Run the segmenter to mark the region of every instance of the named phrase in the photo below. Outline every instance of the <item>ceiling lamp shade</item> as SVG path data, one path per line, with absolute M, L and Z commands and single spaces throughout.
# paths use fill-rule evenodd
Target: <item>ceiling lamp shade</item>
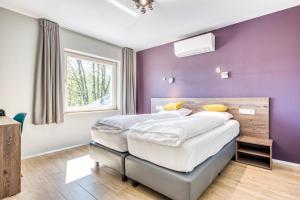
M 144 15 L 146 12 L 146 10 L 147 6 L 149 10 L 153 10 L 153 6 L 154 0 L 132 0 L 134 1 L 137 8 L 138 10 L 139 8 Z

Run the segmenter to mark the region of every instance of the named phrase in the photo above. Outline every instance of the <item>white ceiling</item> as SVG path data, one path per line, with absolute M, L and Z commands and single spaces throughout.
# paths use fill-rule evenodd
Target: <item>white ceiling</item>
M 57 22 L 64 27 L 98 39 L 115 44 L 119 46 L 127 46 L 139 50 L 145 49 L 183 38 L 194 34 L 208 31 L 260 16 L 295 6 L 300 5 L 300 0 L 155 0 L 154 11 L 150 11 L 143 15 L 136 9 L 132 0 L 0 0 L 0 6 L 12 10 L 34 17 L 39 18 L 43 17 Z

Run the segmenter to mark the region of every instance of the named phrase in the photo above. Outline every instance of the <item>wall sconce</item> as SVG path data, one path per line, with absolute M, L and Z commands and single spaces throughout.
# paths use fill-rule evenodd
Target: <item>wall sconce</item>
M 163 77 L 163 79 L 161 80 L 166 81 L 168 80 L 168 83 L 171 84 L 175 82 L 175 77 L 167 77 L 169 78 Z
M 216 73 L 220 74 L 221 78 L 224 79 L 228 79 L 229 77 L 229 72 L 223 72 L 221 68 L 222 67 L 217 67 L 216 69 Z

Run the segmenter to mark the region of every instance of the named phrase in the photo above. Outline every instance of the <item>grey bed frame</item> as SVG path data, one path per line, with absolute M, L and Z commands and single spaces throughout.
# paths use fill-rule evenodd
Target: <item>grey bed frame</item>
M 90 146 L 90 154 L 91 158 L 95 161 L 97 166 L 100 164 L 98 163 L 104 164 L 104 165 L 117 171 L 121 174 L 123 183 L 124 182 L 127 181 L 127 178 L 125 174 L 125 157 L 129 155 L 129 153 L 127 152 L 119 152 L 106 147 L 95 142 L 91 142 L 89 146 Z
M 193 171 L 188 173 L 180 172 L 173 171 L 154 164 L 150 162 L 146 161 L 130 155 L 125 158 L 125 173 L 127 177 L 133 180 L 133 186 L 137 186 L 139 182 L 140 183 L 172 199 L 177 200 L 196 200 L 222 171 L 224 167 L 228 164 L 235 154 L 235 139 L 224 146 L 218 153 L 213 156 L 209 158 L 204 162 L 196 167 Z
M 98 164 L 100 163 L 119 172 L 122 177 L 122 181 L 127 181 L 127 177 L 133 180 L 132 184 L 135 188 L 140 183 L 172 199 L 177 200 L 196 200 L 222 171 L 224 167 L 228 164 L 235 154 L 235 138 L 227 144 L 216 154 L 207 159 L 206 161 L 199 165 L 191 172 L 187 173 L 174 171 L 154 164 L 131 155 L 127 152 L 119 152 L 106 147 L 95 142 L 90 142 L 90 157 Z
M 90 147 L 91 151 L 91 156 L 96 162 L 101 163 L 109 167 L 118 171 L 122 176 L 122 181 L 127 180 L 127 176 L 133 180 L 133 185 L 136 186 L 138 182 L 139 182 L 175 200 L 192 200 L 197 199 L 212 182 L 215 178 L 231 160 L 235 153 L 235 138 L 231 142 L 226 145 L 215 155 L 209 158 L 204 162 L 198 166 L 190 173 L 183 173 L 170 170 L 156 165 L 147 161 L 142 160 L 127 153 L 123 153 L 116 151 L 95 143 L 91 143 Z M 185 107 L 195 111 L 201 111 L 204 104 L 223 104 L 227 106 L 229 112 L 233 115 L 235 119 L 239 121 L 241 126 L 241 132 L 244 135 L 256 135 L 262 137 L 269 138 L 269 98 L 265 97 L 261 98 L 151 98 L 151 112 L 153 113 L 157 112 L 157 108 L 172 102 L 183 101 Z M 260 113 L 259 117 L 248 115 L 242 116 L 238 113 L 240 108 L 255 109 L 256 113 Z

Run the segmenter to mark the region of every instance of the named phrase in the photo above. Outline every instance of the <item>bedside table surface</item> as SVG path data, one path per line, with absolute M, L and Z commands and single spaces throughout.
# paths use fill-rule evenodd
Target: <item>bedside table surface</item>
M 264 138 L 260 138 L 248 136 L 241 136 L 238 138 L 237 139 L 238 142 L 242 142 L 252 144 L 254 144 L 266 146 L 272 146 L 273 140 L 271 139 Z

